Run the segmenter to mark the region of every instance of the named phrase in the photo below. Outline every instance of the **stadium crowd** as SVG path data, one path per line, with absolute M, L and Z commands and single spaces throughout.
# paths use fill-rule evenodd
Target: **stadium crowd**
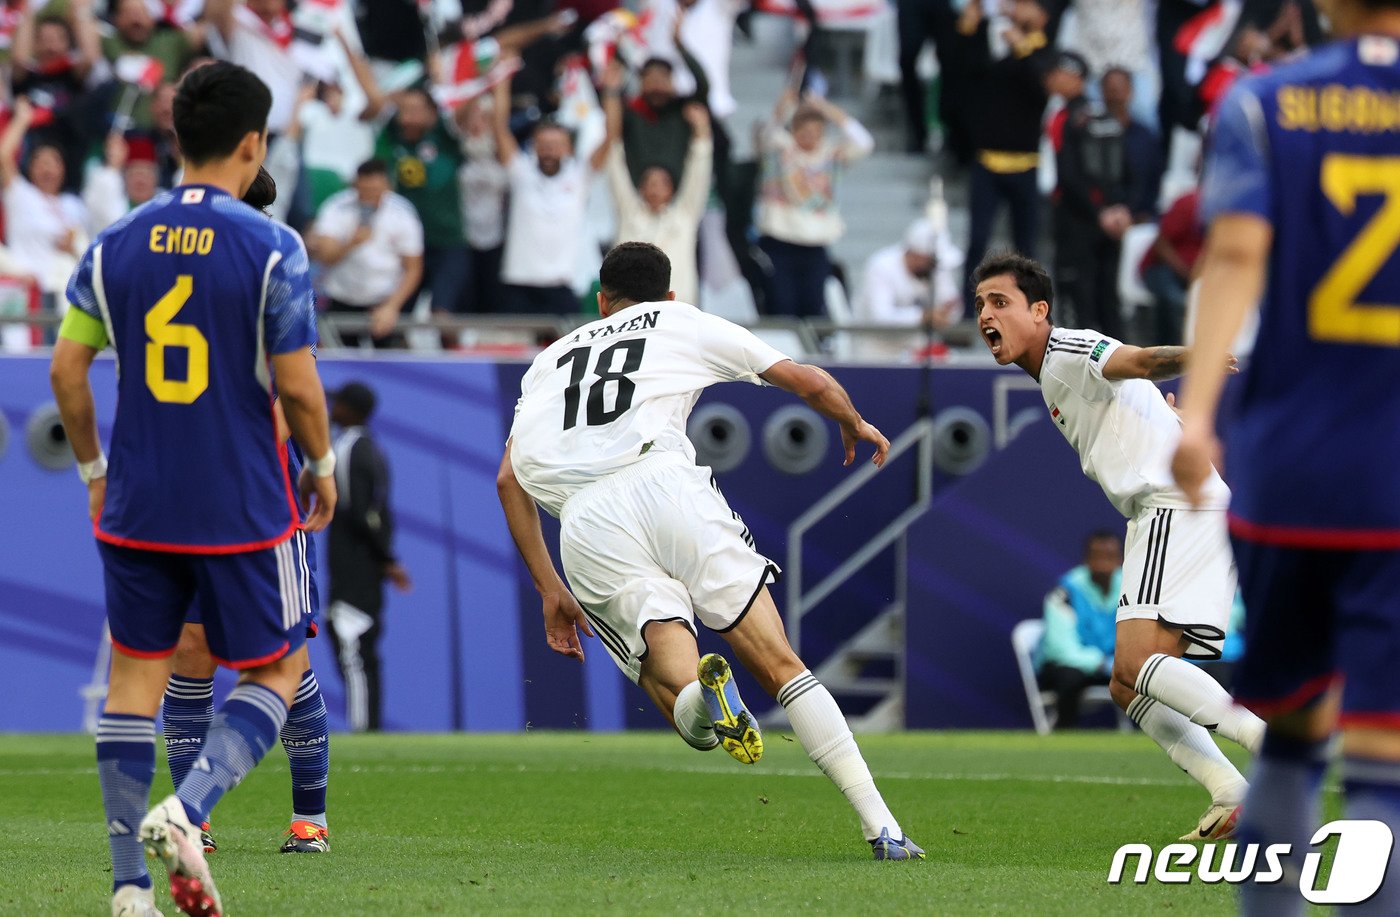
M 738 0 L 645 0 L 615 9 L 611 0 L 470 0 L 445 16 L 443 2 L 298 0 L 11 0 L 0 17 L 7 75 L 0 158 L 4 224 L 0 261 L 0 316 L 64 310 L 61 291 L 88 239 L 181 177 L 171 111 L 176 80 L 208 60 L 224 57 L 252 69 L 273 91 L 268 166 L 282 191 L 272 213 L 304 232 L 324 311 L 353 318 L 335 323 L 345 346 L 405 346 L 398 319 L 421 302 L 442 313 L 546 316 L 586 312 L 601 252 L 613 241 L 656 241 L 671 255 L 678 297 L 706 306 L 706 263 L 730 263 L 760 314 L 943 328 L 963 315 L 968 274 L 993 242 L 995 220 L 1005 203 L 1016 248 L 1053 261 L 1065 320 L 1127 339 L 1179 340 L 1201 235 L 1195 211 L 1197 160 L 1212 108 L 1237 75 L 1266 68 L 1320 37 L 1316 12 L 1307 0 L 1002 0 L 896 0 L 895 20 L 908 153 L 929 155 L 948 185 L 967 188 L 967 238 L 954 242 L 947 219 L 890 219 L 890 245 L 852 274 L 851 309 L 832 309 L 828 277 L 846 277 L 829 252 L 846 231 L 836 197 L 841 174 L 877 148 L 870 130 L 831 100 L 818 65 L 832 57 L 826 37 L 866 15 L 840 0 L 786 7 L 778 0 L 757 0 L 756 12 L 791 12 L 806 39 L 768 122 L 754 129 L 753 158 L 742 158 L 729 70 L 734 41 L 753 11 Z M 51 341 L 52 330 L 11 325 L 3 337 L 10 349 Z M 936 113 L 931 119 L 921 50 L 931 41 L 937 52 Z M 701 232 L 708 211 L 724 230 Z M 1140 304 L 1148 321 L 1124 322 Z

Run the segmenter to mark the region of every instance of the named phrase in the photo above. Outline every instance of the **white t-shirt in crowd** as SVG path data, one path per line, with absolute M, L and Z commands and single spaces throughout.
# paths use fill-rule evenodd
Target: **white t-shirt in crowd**
M 24 271 L 35 276 L 44 292 L 60 293 L 65 289 L 68 276 L 76 266 L 76 257 L 58 248 L 70 229 L 76 233 L 72 250 L 81 252 L 85 246 L 86 209 L 78 197 L 68 193 L 52 196 L 44 193 L 22 176 L 16 176 L 4 190 L 6 234 L 11 254 Z
M 1110 501 L 1125 516 L 1131 519 L 1147 508 L 1191 508 L 1191 504 L 1175 484 L 1169 467 L 1181 434 L 1181 422 L 1155 384 L 1145 379 L 1106 380 L 1102 369 L 1122 343 L 1093 330 L 1055 329 L 1051 333 L 1039 380 L 1043 396 L 1054 424 L 1079 454 L 1084 473 L 1099 484 Z M 1231 492 L 1214 470 L 1204 489 L 1203 509 L 1226 509 Z
M 370 218 L 371 238 L 355 247 L 342 260 L 325 268 L 321 286 L 326 295 L 343 303 L 370 308 L 378 305 L 393 293 L 403 277 L 402 257 L 423 254 L 423 229 L 415 210 L 405 198 L 389 191 Z M 350 239 L 362 222 L 361 205 L 355 190 L 348 189 L 332 196 L 324 203 L 316 219 L 312 232 L 342 241 Z
M 242 3 L 237 3 L 233 10 L 234 25 L 233 34 L 227 37 L 228 60 L 249 69 L 269 87 L 272 99 L 268 120 L 268 130 L 273 133 L 284 133 L 289 126 L 302 77 L 302 70 L 292 54 L 290 45 L 284 45 L 275 38 L 269 26 Z
M 466 237 L 471 247 L 480 251 L 495 249 L 504 243 L 506 228 L 506 196 L 510 183 L 506 167 L 501 165 L 495 154 L 494 144 L 473 142 L 469 137 L 463 144 L 467 159 L 459 169 L 458 176 Z
M 339 117 L 323 102 L 312 100 L 301 107 L 300 119 L 303 130 L 302 159 L 307 169 L 324 169 L 334 172 L 347 182 L 352 181 L 359 166 L 374 155 L 374 131 L 370 124 L 360 121 L 358 113 L 343 107 Z
M 657 453 L 680 454 L 694 465 L 696 452 L 686 433 L 687 419 L 702 390 L 715 383 L 737 381 L 763 384 L 759 375 L 787 357 L 743 327 L 678 301 L 639 303 L 583 326 L 542 351 L 524 377 L 511 434 L 511 465 L 524 490 L 550 513 L 558 517 L 566 501 L 583 487 Z
M 923 319 L 924 309 L 961 301 L 958 288 L 962 258 L 950 259 L 940 258 L 931 279 L 916 278 L 905 266 L 905 245 L 897 243 L 877 251 L 866 263 L 863 287 L 857 300 L 856 315 L 858 321 L 885 324 L 919 324 Z M 961 319 L 961 311 L 954 311 L 949 321 Z
M 591 174 L 589 167 L 575 158 L 565 159 L 556 175 L 546 176 L 540 169 L 534 155 L 521 151 L 508 167 L 510 198 L 501 276 L 502 283 L 536 287 L 570 286 L 573 281 L 578 239 L 583 231 Z

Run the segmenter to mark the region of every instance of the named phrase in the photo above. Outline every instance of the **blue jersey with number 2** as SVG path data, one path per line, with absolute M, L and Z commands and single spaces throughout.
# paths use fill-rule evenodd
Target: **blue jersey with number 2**
M 1229 431 L 1226 467 L 1234 495 L 1232 524 L 1237 535 L 1262 542 L 1303 547 L 1400 548 L 1400 228 L 1400 45 L 1394 38 L 1369 36 L 1324 46 L 1303 60 L 1239 83 L 1223 103 L 1209 151 L 1201 201 L 1205 220 L 1228 214 L 1257 214 L 1273 227 L 1273 243 L 1257 344 L 1243 382 L 1241 414 Z
M 303 349 L 316 341 L 314 302 L 305 249 L 298 235 L 220 190 L 209 186 L 182 186 L 158 196 L 99 235 L 80 262 L 67 290 L 71 305 L 104 322 L 117 357 L 119 401 L 112 436 L 106 502 L 96 530 L 102 540 L 129 547 L 190 553 L 229 553 L 261 549 L 287 539 L 298 526 L 298 510 L 290 488 L 285 449 L 277 437 L 273 417 L 269 356 Z

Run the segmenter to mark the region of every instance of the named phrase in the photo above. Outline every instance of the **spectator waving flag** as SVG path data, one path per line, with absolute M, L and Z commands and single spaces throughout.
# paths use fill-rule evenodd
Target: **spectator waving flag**
M 501 60 L 499 43 L 490 37 L 471 42 L 460 42 L 444 48 L 438 55 L 439 83 L 432 88 L 432 95 L 440 107 L 450 110 L 484 93 L 520 69 L 519 59 Z
M 595 74 L 600 77 L 610 62 L 619 57 L 631 67 L 638 67 L 646 58 L 646 43 L 644 35 L 652 17 L 651 9 L 643 11 L 640 17 L 625 9 L 619 8 L 603 14 L 584 30 L 583 37 L 588 49 L 588 57 Z
M 164 66 L 160 60 L 146 55 L 136 54 L 124 54 L 117 58 L 113 68 L 118 79 L 123 82 L 140 88 L 143 92 L 152 92 L 159 87 L 165 76 Z
M 1186 78 L 1192 85 L 1201 83 L 1209 69 L 1210 63 L 1222 53 L 1239 20 L 1242 9 L 1241 0 L 1218 0 L 1188 20 L 1178 31 L 1173 40 L 1174 49 L 1187 57 Z
M 557 116 L 559 123 L 577 132 L 581 126 L 601 112 L 598 97 L 588 70 L 588 65 L 581 54 L 573 54 L 561 60 L 561 74 L 558 84 L 559 105 Z

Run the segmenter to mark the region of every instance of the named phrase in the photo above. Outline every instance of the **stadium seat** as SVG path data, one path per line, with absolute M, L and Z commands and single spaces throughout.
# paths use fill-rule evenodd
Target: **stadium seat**
M 1038 618 L 1022 620 L 1013 628 L 1011 636 L 1012 645 L 1034 727 L 1038 734 L 1047 735 L 1053 730 L 1055 723 L 1057 694 L 1053 691 L 1041 689 L 1038 684 L 1034 663 L 1034 654 L 1044 633 L 1044 622 Z M 1086 689 L 1081 703 L 1084 707 L 1106 704 L 1114 705 L 1119 731 L 1129 731 L 1133 727 L 1131 723 L 1114 704 L 1107 686 L 1096 685 Z

